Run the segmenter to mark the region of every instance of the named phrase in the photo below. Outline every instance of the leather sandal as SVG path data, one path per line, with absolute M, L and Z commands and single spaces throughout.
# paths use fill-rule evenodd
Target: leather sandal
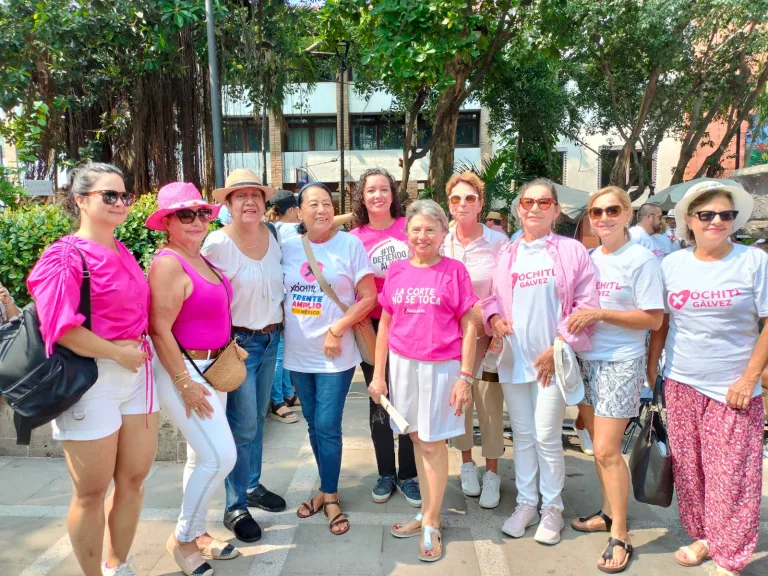
M 307 502 L 305 502 L 300 505 L 297 511 L 297 516 L 302 519 L 305 519 L 315 515 L 319 512 L 324 509 L 324 505 L 322 505 L 317 509 L 314 508 L 314 502 L 312 498 Z M 302 514 L 302 510 L 306 510 L 306 513 Z
M 202 557 L 211 560 L 230 560 L 238 557 L 240 553 L 239 550 L 232 545 L 224 541 L 214 538 L 210 543 L 201 550 Z
M 682 547 L 674 554 L 675 561 L 680 565 L 686 567 L 697 567 L 710 558 L 710 553 L 707 541 L 705 540 L 700 540 L 696 541 L 703 544 L 703 551 L 698 554 L 695 552 L 691 545 Z
M 606 548 L 601 557 L 604 561 L 613 560 L 613 553 L 614 547 L 621 547 L 627 552 L 624 561 L 619 566 L 613 567 L 598 564 L 597 567 L 601 572 L 612 574 L 623 572 L 627 567 L 633 552 L 633 548 L 631 544 L 628 544 L 616 538 L 610 537 Z
M 422 544 L 423 552 L 420 548 L 418 559 L 424 562 L 435 562 L 441 559 L 443 552 L 443 546 L 442 535 L 440 530 L 431 526 L 423 526 L 421 533 L 422 535 Z M 437 553 L 433 554 L 426 554 L 429 552 L 433 552 L 435 545 L 434 546 L 433 536 L 439 544 L 439 549 Z
M 189 556 L 184 556 L 174 535 L 172 533 L 166 543 L 166 548 L 168 552 L 185 575 L 190 576 L 213 576 L 214 572 L 213 568 L 204 560 L 200 551 L 196 552 Z
M 296 406 L 301 407 L 301 403 L 297 394 L 294 394 L 292 397 L 288 398 L 284 398 L 285 403 L 289 408 L 298 407 Z
M 391 533 L 394 537 L 403 539 L 417 536 L 421 533 L 422 526 L 421 525 L 423 517 L 420 512 L 410 519 L 393 525 L 391 529 Z M 420 527 L 408 530 L 404 527 L 413 522 L 418 522 Z
M 335 505 L 340 507 L 340 503 L 338 499 L 335 501 L 329 501 L 325 502 L 323 508 L 325 516 L 330 519 L 329 525 L 329 530 L 333 535 L 338 536 L 342 535 L 349 531 L 350 525 L 347 514 L 341 512 L 332 518 L 331 520 L 325 507 L 331 505 Z M 336 532 L 332 529 L 343 524 L 341 523 L 346 523 L 346 529 L 341 530 L 340 532 Z
M 571 526 L 574 530 L 585 533 L 602 532 L 610 532 L 612 524 L 612 519 L 605 514 L 600 510 L 595 513 L 586 517 L 581 517 L 571 522 Z M 596 517 L 602 518 L 605 524 L 605 528 L 595 528 L 587 527 L 585 523 Z

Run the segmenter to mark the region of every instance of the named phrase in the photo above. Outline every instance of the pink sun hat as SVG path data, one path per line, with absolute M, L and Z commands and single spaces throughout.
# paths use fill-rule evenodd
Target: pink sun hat
M 145 224 L 148 229 L 159 231 L 167 231 L 162 219 L 178 210 L 192 208 L 210 208 L 213 212 L 212 219 L 216 219 L 222 206 L 211 204 L 204 200 L 200 192 L 194 184 L 185 182 L 173 182 L 164 186 L 159 190 L 157 199 L 158 209 L 148 217 Z

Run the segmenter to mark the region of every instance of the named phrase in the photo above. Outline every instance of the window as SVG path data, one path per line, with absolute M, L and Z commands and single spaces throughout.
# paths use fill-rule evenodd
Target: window
M 288 127 L 287 151 L 292 152 L 315 151 L 332 151 L 337 149 L 336 117 L 287 117 Z
M 403 148 L 404 134 L 405 129 L 404 124 L 401 120 L 396 120 L 390 115 L 353 115 L 351 119 L 352 129 L 352 148 L 356 150 L 394 150 Z
M 600 161 L 600 172 L 599 187 L 601 188 L 609 185 L 610 181 L 611 173 L 621 151 L 620 149 L 609 149 L 605 148 L 601 150 Z M 644 178 L 645 185 L 652 185 L 653 181 L 653 159 L 647 160 L 641 151 L 637 151 L 637 155 L 645 173 Z M 639 181 L 637 170 L 633 163 L 634 161 L 634 155 L 629 158 L 631 163 L 629 181 L 626 187 L 636 186 Z
M 469 147 L 474 148 L 479 147 L 480 113 L 481 112 L 463 112 L 459 114 L 456 135 L 456 147 Z
M 255 119 L 233 118 L 225 118 L 223 127 L 224 137 L 225 153 L 232 153 L 261 152 L 261 127 Z M 266 150 L 269 152 L 268 125 L 266 129 L 267 138 L 266 143 Z

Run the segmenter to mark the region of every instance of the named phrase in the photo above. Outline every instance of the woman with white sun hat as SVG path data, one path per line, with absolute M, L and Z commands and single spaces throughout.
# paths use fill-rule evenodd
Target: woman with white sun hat
M 693 543 L 678 550 L 674 559 L 683 566 L 696 566 L 710 557 L 717 563 L 717 576 L 738 574 L 746 566 L 758 540 L 762 479 L 763 406 L 760 397 L 760 376 L 768 361 L 768 330 L 758 335 L 758 321 L 768 319 L 768 256 L 765 252 L 729 242 L 729 236 L 744 226 L 752 213 L 754 200 L 742 187 L 708 180 L 692 186 L 674 208 L 679 237 L 695 242 L 695 246 L 672 254 L 661 263 L 665 289 L 665 317 L 661 329 L 651 334 L 648 363 L 648 382 L 655 382 L 659 357 L 664 348 L 666 356 L 664 371 L 670 445 L 674 460 L 674 480 L 682 522 Z

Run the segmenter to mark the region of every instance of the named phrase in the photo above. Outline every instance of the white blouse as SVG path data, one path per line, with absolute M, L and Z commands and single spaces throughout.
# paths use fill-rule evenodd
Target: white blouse
M 268 235 L 269 245 L 267 251 L 261 260 L 255 260 L 243 254 L 232 239 L 222 230 L 217 230 L 208 235 L 202 249 L 202 254 L 224 273 L 231 282 L 233 290 L 233 297 L 231 305 L 232 325 L 253 330 L 262 329 L 269 325 L 282 322 L 283 318 L 282 303 L 284 295 L 283 290 L 283 273 L 281 263 L 281 247 L 270 231 Z

